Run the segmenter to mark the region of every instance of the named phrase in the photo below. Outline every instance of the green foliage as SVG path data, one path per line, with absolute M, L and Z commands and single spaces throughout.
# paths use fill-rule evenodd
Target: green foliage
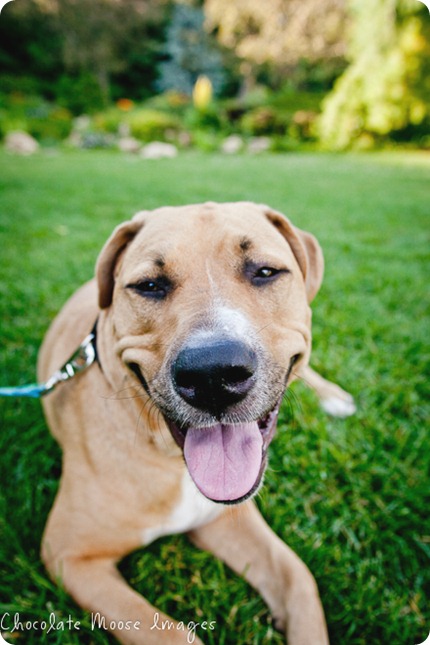
M 115 135 L 118 133 L 121 124 L 125 123 L 126 116 L 124 112 L 113 106 L 105 110 L 94 115 L 92 119 L 92 124 L 97 131 L 100 131 Z
M 0 111 L 0 138 L 4 138 L 9 132 L 18 131 L 26 131 L 28 122 L 24 114 L 20 111 L 14 111 L 6 110 L 2 108 Z
M 196 109 L 186 95 L 173 91 L 158 95 L 139 105 L 124 99 L 106 109 L 92 113 L 98 103 L 92 101 L 91 94 L 76 94 L 76 101 L 87 101 L 86 111 L 90 116 L 83 128 L 78 118 L 73 123 L 74 130 L 80 132 L 80 141 L 83 147 L 106 147 L 114 144 L 114 138 L 129 131 L 131 135 L 145 142 L 155 140 L 176 140 L 182 145 L 187 145 L 187 141 L 199 148 L 208 151 L 217 149 L 223 138 L 233 133 L 238 133 L 246 137 L 267 136 L 274 138 L 272 149 L 278 151 L 296 149 L 299 143 L 313 138 L 313 126 L 316 113 L 303 107 L 319 105 L 320 95 L 286 92 L 274 93 L 267 90 L 255 92 L 243 99 L 228 99 L 213 101 L 203 109 Z M 3 96 L 0 106 L 0 136 L 12 130 L 25 130 L 38 139 L 62 140 L 68 137 L 72 126 L 72 115 L 66 108 L 35 98 L 15 93 Z M 64 97 L 69 90 L 72 102 L 74 95 L 74 85 L 69 76 L 64 76 Z M 71 104 L 65 97 L 63 104 Z
M 191 135 L 191 142 L 195 147 L 204 152 L 213 152 L 218 151 L 221 143 L 222 136 L 214 131 L 212 130 L 204 129 L 198 128 L 193 129 Z
M 62 69 L 61 60 L 61 41 L 58 31 L 58 27 L 54 15 L 40 11 L 40 6 L 33 0 L 20 0 L 16 2 L 9 2 L 2 8 L 0 20 L 0 86 L 2 91 L 6 93 L 18 91 L 33 95 L 40 95 L 47 99 L 52 99 L 55 94 L 55 86 L 56 80 Z
M 89 72 L 83 72 L 75 75 L 69 74 L 61 75 L 55 87 L 57 100 L 59 104 L 71 110 L 75 115 L 86 114 L 92 114 L 105 106 L 105 102 L 100 88 L 96 81 L 94 75 Z
M 130 135 L 144 142 L 149 142 L 155 140 L 166 140 L 177 134 L 181 126 L 181 122 L 175 115 L 161 109 L 154 109 L 146 106 L 125 111 L 116 107 L 112 107 L 97 114 L 91 119 L 90 125 L 95 131 L 107 133 L 113 135 L 119 135 L 122 127 L 125 131 L 129 131 Z M 165 107 L 164 103 L 160 101 L 160 107 Z
M 5 4 L 0 19 L 0 85 L 3 95 L 41 96 L 50 106 L 46 124 L 4 104 L 0 109 L 0 135 L 13 129 L 25 129 L 41 139 L 59 140 L 66 136 L 71 124 L 65 112 L 55 112 L 54 103 L 76 115 L 95 115 L 95 132 L 116 133 L 123 117 L 108 106 L 122 98 L 146 104 L 142 107 L 175 116 L 177 123 L 169 123 L 166 129 L 196 131 L 195 141 L 205 140 L 204 131 L 217 129 L 220 137 L 236 132 L 249 136 L 270 135 L 275 149 L 288 149 L 297 142 L 307 143 L 316 139 L 315 118 L 323 95 L 341 74 L 324 106 L 317 133 L 324 147 L 332 149 L 367 148 L 388 143 L 408 143 L 425 148 L 430 146 L 430 24 L 427 8 L 415 0 L 348 0 L 350 27 L 344 30 L 345 3 L 333 0 L 320 4 L 315 0 L 287 2 L 282 9 L 283 23 L 279 21 L 280 0 L 264 4 L 242 0 L 234 11 L 229 0 L 206 0 L 202 2 L 177 2 L 173 0 L 130 0 L 127 4 L 111 0 L 65 0 L 50 3 L 39 0 L 20 0 Z M 200 114 L 190 108 L 189 97 L 200 74 L 209 76 L 218 99 Z M 135 119 L 154 123 L 133 126 L 141 139 L 163 138 L 165 116 L 153 118 L 146 115 Z M 343 42 L 349 33 L 348 66 L 345 61 Z M 219 102 L 222 96 L 230 96 L 227 103 Z M 160 88 L 166 92 L 154 97 Z M 243 59 L 236 57 L 243 50 Z
M 428 194 L 430 162 L 424 154 L 278 155 L 227 157 L 223 155 L 182 154 L 176 159 L 129 162 L 115 153 L 71 151 L 52 156 L 42 153 L 26 159 L 1 153 L 0 238 L 1 249 L 0 310 L 2 325 L 0 380 L 3 385 L 34 382 L 38 348 L 49 323 L 71 293 L 93 275 L 96 255 L 115 226 L 138 210 L 179 203 L 247 199 L 268 203 L 291 217 L 295 224 L 314 233 L 325 251 L 326 273 L 322 289 L 313 304 L 313 362 L 315 367 L 353 393 L 358 403 L 358 414 L 346 420 L 328 418 L 320 409 L 313 395 L 296 382 L 282 406 L 278 431 L 270 450 L 270 465 L 257 503 L 273 528 L 306 562 L 317 579 L 327 617 L 332 645 L 403 645 L 425 641 L 429 628 L 430 562 L 428 531 L 430 452 L 428 448 L 429 392 L 428 302 L 423 296 L 428 288 Z M 15 639 L 29 645 L 113 645 L 114 639 L 101 630 L 91 630 L 89 616 L 50 580 L 40 561 L 38 544 L 57 489 L 61 468 L 61 452 L 49 434 L 38 401 L 4 400 L 0 400 L 0 531 L 0 614 L 20 612 L 33 620 L 46 618 L 49 612 L 82 621 L 80 631 L 23 634 Z M 216 619 L 216 628 L 206 645 L 280 645 L 284 639 L 275 631 L 263 600 L 245 582 L 208 554 L 195 549 L 184 536 L 166 537 L 132 555 L 120 564 L 123 575 L 153 603 L 181 620 Z
M 131 135 L 143 141 L 164 140 L 168 131 L 176 132 L 179 128 L 179 123 L 175 117 L 160 111 L 145 109 L 140 109 L 132 112 L 126 117 L 126 121 L 130 128 Z
M 412 5 L 406 0 L 368 0 L 364 2 L 349 1 L 355 18 L 351 50 L 352 62 L 337 82 L 333 92 L 326 100 L 320 125 L 321 141 L 330 148 L 341 149 L 351 146 L 370 146 L 389 137 L 396 138 L 413 138 L 419 143 L 424 134 L 430 132 L 430 26 L 427 9 L 416 4 Z
M 130 3 L 120 3 L 127 17 L 126 26 L 119 50 L 119 56 L 122 63 L 122 69 L 112 73 L 111 97 L 115 100 L 125 97 L 138 101 L 147 100 L 156 93 L 160 62 L 165 59 L 165 47 L 166 31 L 171 12 L 172 0 L 153 0 L 149 2 L 140 0 L 140 10 L 135 13 L 130 13 Z
M 306 144 L 301 140 L 298 137 L 288 134 L 281 136 L 282 135 L 277 135 L 271 138 L 270 151 L 278 153 L 284 153 L 302 151 L 306 150 Z M 309 146 L 310 150 L 314 147 Z
M 246 135 L 258 136 L 267 135 L 274 137 L 272 149 L 280 151 L 291 149 L 291 145 L 297 149 L 297 142 L 310 140 L 315 138 L 315 123 L 318 115 L 323 94 L 319 92 L 314 93 L 293 91 L 289 86 L 278 92 L 269 92 L 252 94 L 250 102 L 246 101 L 243 115 L 240 119 L 240 129 Z
M 150 4 L 142 0 L 135 0 L 124 3 L 107 0 L 62 0 L 57 3 L 43 3 L 36 0 L 21 0 L 9 3 L 2 9 L 0 24 L 0 84 L 4 92 L 19 90 L 31 94 L 38 94 L 49 100 L 55 100 L 75 114 L 92 113 L 105 106 L 108 98 L 118 99 L 124 96 L 139 100 L 150 97 L 154 92 L 158 65 L 163 56 L 164 29 L 168 14 L 169 0 L 151 0 Z
M 23 130 L 42 142 L 54 142 L 63 140 L 69 135 L 72 129 L 72 115 L 67 109 L 51 104 L 36 97 L 26 97 L 20 94 L 13 94 L 3 98 L 0 113 L 0 134 L 3 138 L 7 133 L 16 130 Z
M 228 129 L 228 120 L 221 103 L 211 103 L 204 109 L 197 109 L 192 106 L 189 107 L 185 113 L 183 121 L 186 128 L 192 130 L 217 130 L 221 133 Z
M 145 106 L 149 108 L 166 112 L 179 116 L 183 116 L 191 104 L 191 98 L 185 94 L 174 90 L 169 90 L 163 93 L 155 95 L 145 101 Z
M 289 73 L 287 82 L 291 89 L 303 92 L 308 92 L 312 95 L 323 93 L 325 94 L 332 89 L 334 83 L 345 70 L 346 66 L 346 62 L 344 56 L 338 56 L 333 58 L 320 59 L 317 61 L 311 61 L 307 59 L 300 59 L 295 69 Z M 283 79 L 284 84 L 286 79 Z
M 255 136 L 277 134 L 284 134 L 286 131 L 288 126 L 289 120 L 284 114 L 270 107 L 266 107 L 262 106 L 249 111 L 243 116 L 240 122 L 240 127 L 244 133 Z
M 43 106 L 38 110 L 30 111 L 28 121 L 28 131 L 32 136 L 41 141 L 57 141 L 65 139 L 70 133 L 72 129 L 72 115 L 67 109 L 53 106 Z
M 327 93 L 323 91 L 306 91 L 294 89 L 288 84 L 282 87 L 279 91 L 270 93 L 266 100 L 266 103 L 280 110 L 287 112 L 291 115 L 298 111 L 308 111 L 319 112 L 321 108 L 321 104 Z

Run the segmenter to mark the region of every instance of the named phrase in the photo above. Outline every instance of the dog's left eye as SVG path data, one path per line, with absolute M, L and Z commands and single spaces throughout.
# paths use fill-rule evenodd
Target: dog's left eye
M 282 273 L 289 272 L 285 269 L 277 269 L 273 267 L 267 266 L 253 268 L 250 276 L 252 284 L 258 286 L 266 284 L 272 281 L 278 277 Z
M 127 285 L 127 288 L 132 289 L 137 292 L 141 295 L 145 297 L 156 299 L 161 299 L 165 298 L 169 291 L 171 287 L 170 283 L 167 279 L 163 278 L 156 279 L 152 279 L 144 280 L 140 282 Z
M 266 279 L 271 278 L 278 274 L 279 272 L 278 270 L 268 267 L 262 267 L 256 272 L 254 277 L 258 278 L 262 278 Z

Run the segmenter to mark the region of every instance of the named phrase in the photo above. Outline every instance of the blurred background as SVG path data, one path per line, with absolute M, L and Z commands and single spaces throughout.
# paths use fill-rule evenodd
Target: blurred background
M 0 135 L 7 142 L 11 133 L 25 133 L 33 138 L 33 145 L 55 145 L 63 142 L 81 148 L 118 147 L 128 152 L 139 152 L 145 144 L 155 141 L 170 145 L 161 149 L 167 156 L 186 146 L 225 152 L 310 149 L 369 149 L 384 147 L 430 148 L 430 12 L 419 0 L 228 0 L 16 0 L 4 6 L 0 19 Z
M 326 270 L 323 289 L 313 305 L 313 367 L 355 395 L 358 413 L 347 419 L 329 418 L 301 382 L 283 404 L 265 481 L 256 501 L 273 528 L 304 560 L 318 580 L 333 645 L 407 645 L 425 641 L 430 625 L 430 452 L 428 447 L 430 350 L 429 339 L 430 67 L 430 12 L 417 0 L 11 0 L 0 12 L 0 213 L 0 385 L 22 385 L 35 381 L 38 349 L 49 323 L 76 288 L 93 275 L 96 256 L 113 228 L 139 210 L 174 204 L 246 200 L 270 204 L 316 236 L 325 252 Z M 38 553 L 42 532 L 58 487 L 61 459 L 59 448 L 48 433 L 39 404 L 30 399 L 1 399 L 0 408 L 0 615 L 20 613 L 25 621 L 47 619 L 50 613 L 80 621 L 80 631 L 7 633 L 8 642 L 29 645 L 113 645 L 113 637 L 91 627 L 90 617 L 49 580 Z M 275 630 L 262 599 L 219 562 L 178 536 L 161 540 L 121 562 L 121 573 L 157 607 L 180 620 L 216 620 L 217 630 L 200 636 L 210 645 L 281 645 L 285 640 Z

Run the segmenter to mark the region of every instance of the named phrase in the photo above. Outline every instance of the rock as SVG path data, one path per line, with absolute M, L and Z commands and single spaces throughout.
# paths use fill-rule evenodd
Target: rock
M 80 147 L 83 149 L 101 149 L 110 148 L 115 146 L 115 138 L 113 135 L 101 132 L 89 131 L 82 133 L 81 138 L 81 143 Z
M 155 141 L 150 143 L 143 147 L 140 154 L 144 158 L 148 159 L 171 158 L 176 157 L 178 153 L 178 150 L 175 145 L 157 141 Z
M 124 122 L 121 122 L 118 127 L 118 134 L 120 138 L 126 138 L 130 136 L 130 129 L 131 131 L 129 124 Z
M 127 153 L 138 153 L 141 147 L 141 143 L 136 139 L 132 137 L 126 136 L 128 137 L 123 137 L 118 140 L 118 147 L 122 152 Z
M 82 146 L 82 134 L 77 131 L 72 131 L 66 141 L 66 144 L 76 148 L 78 148 Z
M 192 142 L 192 138 L 189 132 L 185 131 L 180 131 L 177 137 L 177 140 L 180 146 L 184 147 L 188 147 L 191 146 Z
M 17 154 L 26 155 L 30 155 L 36 152 L 39 148 L 39 144 L 32 136 L 27 133 L 23 131 L 14 131 L 6 135 L 5 142 L 5 146 L 8 151 Z
M 91 120 L 89 116 L 87 115 L 82 115 L 78 117 L 76 117 L 73 121 L 73 131 L 82 132 L 83 132 L 89 129 L 91 125 Z
M 235 154 L 239 152 L 244 146 L 243 140 L 240 136 L 236 135 L 231 135 L 224 140 L 221 147 L 222 152 L 226 154 Z
M 270 138 L 266 137 L 256 137 L 251 139 L 248 145 L 248 152 L 256 154 L 268 151 L 270 149 L 271 143 Z

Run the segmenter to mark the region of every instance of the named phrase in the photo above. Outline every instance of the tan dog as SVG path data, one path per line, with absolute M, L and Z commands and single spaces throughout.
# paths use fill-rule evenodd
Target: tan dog
M 72 297 L 52 325 L 40 353 L 39 376 L 45 381 L 73 351 L 97 321 L 98 363 L 43 399 L 47 420 L 64 453 L 62 482 L 43 539 L 43 558 L 48 569 L 83 608 L 102 614 L 120 642 L 141 645 L 186 643 L 193 636 L 172 622 L 167 632 L 152 628 L 156 616 L 159 625 L 167 619 L 122 580 L 115 564 L 129 552 L 169 533 L 187 532 L 198 547 L 208 549 L 241 574 L 261 593 L 281 629 L 285 630 L 290 645 L 322 645 L 329 642 L 315 581 L 304 564 L 267 526 L 250 498 L 260 486 L 265 468 L 267 448 L 274 433 L 278 409 L 286 386 L 301 371 L 306 379 L 320 379 L 326 394 L 351 402 L 348 395 L 307 368 L 311 345 L 311 313 L 308 305 L 318 290 L 323 276 L 323 255 L 314 237 L 294 227 L 283 215 L 252 203 L 206 204 L 142 212 L 117 228 L 102 250 L 97 266 L 97 280 L 87 284 Z

